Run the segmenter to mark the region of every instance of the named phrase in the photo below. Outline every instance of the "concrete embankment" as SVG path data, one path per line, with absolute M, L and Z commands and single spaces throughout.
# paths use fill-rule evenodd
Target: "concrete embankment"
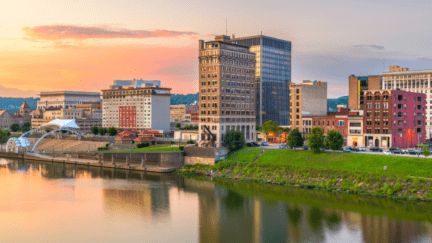
M 175 153 L 105 153 L 101 154 L 97 153 L 63 154 L 57 154 L 25 153 L 14 153 L 0 152 L 0 157 L 48 162 L 83 165 L 107 168 L 132 170 L 164 173 L 171 172 L 182 166 L 184 162 L 183 155 L 181 152 Z

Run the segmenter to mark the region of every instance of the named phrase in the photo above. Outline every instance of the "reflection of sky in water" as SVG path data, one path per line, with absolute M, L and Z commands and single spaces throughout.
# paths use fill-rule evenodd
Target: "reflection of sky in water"
M 58 164 L 13 162 L 0 166 L 0 231 L 3 242 L 175 242 L 370 242 L 432 242 L 431 224 L 412 221 L 395 220 L 384 216 L 374 216 L 357 212 L 368 207 L 379 209 L 382 204 L 399 210 L 402 216 L 415 215 L 419 210 L 411 203 L 406 212 L 400 210 L 397 204 L 373 198 L 356 202 L 356 197 L 347 199 L 353 201 L 353 210 L 327 206 L 336 201 L 343 201 L 343 196 L 337 196 L 335 200 L 331 199 L 334 195 L 296 189 L 289 189 L 273 186 L 234 182 L 226 186 L 207 181 L 188 179 L 175 175 L 147 174 L 122 171 L 105 170 L 89 167 L 78 167 Z M 329 200 L 324 200 L 318 205 L 309 204 L 315 197 L 329 196 Z M 275 195 L 282 198 L 273 200 L 267 199 L 272 189 L 276 191 Z M 242 194 L 248 191 L 256 192 L 248 196 Z M 282 200 L 284 196 L 289 196 L 291 200 Z M 277 191 L 281 189 L 289 191 Z

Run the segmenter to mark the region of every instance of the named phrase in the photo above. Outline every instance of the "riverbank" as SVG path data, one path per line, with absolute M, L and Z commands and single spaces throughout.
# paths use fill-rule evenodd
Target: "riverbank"
M 426 178 L 432 178 L 432 164 L 429 159 L 408 157 L 393 157 L 380 155 L 337 153 L 327 152 L 319 154 L 314 154 L 310 151 L 299 151 L 275 149 L 245 148 L 229 154 L 227 159 L 220 162 L 214 166 L 204 165 L 187 165 L 177 171 L 177 173 L 191 175 L 206 175 L 216 178 L 232 179 L 268 183 L 330 191 L 402 199 L 432 201 L 432 180 Z M 387 170 L 383 171 L 386 165 Z

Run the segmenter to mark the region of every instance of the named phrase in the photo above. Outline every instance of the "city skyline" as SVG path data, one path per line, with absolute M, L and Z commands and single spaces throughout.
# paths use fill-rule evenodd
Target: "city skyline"
M 29 1 L 8 2 L 0 12 L 2 18 L 0 22 L 0 64 L 0 96 L 19 97 L 35 97 L 38 92 L 46 90 L 71 90 L 98 91 L 116 79 L 159 79 L 175 93 L 198 93 L 198 49 L 195 42 L 199 39 L 210 40 L 216 35 L 228 33 L 237 37 L 249 36 L 262 33 L 267 36 L 291 41 L 293 46 L 292 61 L 292 82 L 299 83 L 303 80 L 320 80 L 329 83 L 329 98 L 339 97 L 348 94 L 348 75 L 363 75 L 380 74 L 391 65 L 400 65 L 414 70 L 427 69 L 432 51 L 428 48 L 431 44 L 427 34 L 432 30 L 427 8 L 432 4 L 426 1 L 376 1 L 372 2 L 346 1 L 332 1 L 328 2 L 306 1 L 290 3 L 275 0 L 270 4 L 252 1 L 244 2 L 217 1 L 214 6 L 205 1 L 161 2 L 77 1 L 72 3 L 64 1 L 46 1 L 42 3 Z M 228 31 L 225 23 L 228 18 Z

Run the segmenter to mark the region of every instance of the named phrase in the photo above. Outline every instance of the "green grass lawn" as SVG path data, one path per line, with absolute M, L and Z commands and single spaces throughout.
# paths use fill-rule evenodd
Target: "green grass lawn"
M 361 173 L 383 175 L 384 171 L 384 166 L 388 166 L 385 175 L 394 177 L 411 176 L 432 178 L 432 159 L 412 157 L 392 156 L 368 154 L 360 154 L 325 152 L 326 153 L 315 154 L 311 151 L 297 150 L 269 149 L 253 164 L 258 167 L 275 168 L 284 168 L 288 167 L 292 168 L 305 169 L 333 171 L 341 171 L 348 172 L 352 174 Z M 235 162 L 239 162 L 243 164 L 248 163 L 252 163 L 258 155 L 262 152 L 263 148 L 244 148 L 229 154 L 227 159 L 219 162 L 227 167 L 234 166 Z

